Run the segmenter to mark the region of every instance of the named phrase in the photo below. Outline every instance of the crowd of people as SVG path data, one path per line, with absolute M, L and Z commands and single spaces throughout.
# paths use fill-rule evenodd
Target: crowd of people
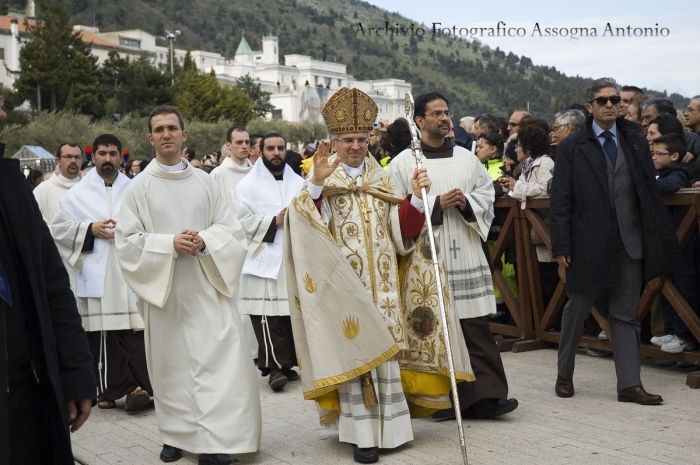
M 378 462 L 380 449 L 397 447 L 413 439 L 411 418 L 455 419 L 447 357 L 452 357 L 462 417 L 479 419 L 508 414 L 518 407 L 518 400 L 509 398 L 507 377 L 489 323 L 507 317 L 501 293 L 494 285 L 487 256 L 504 223 L 504 213 L 493 207 L 496 197 L 510 197 L 524 204 L 528 198 L 550 196 L 551 210 L 538 212 L 551 227 L 551 251 L 533 229 L 530 234 L 539 262 L 544 302 L 549 302 L 561 277 L 567 284 L 568 300 L 555 326 L 561 333 L 555 394 L 572 397 L 575 353 L 594 304 L 608 319 L 618 382 L 617 400 L 651 406 L 664 400 L 644 390 L 640 376 L 640 342 L 649 341 L 670 354 L 696 349 L 698 341 L 664 296 L 659 299 L 649 322 L 639 322 L 637 304 L 644 282 L 668 274 L 692 310 L 698 315 L 698 241 L 694 233 L 681 249 L 675 235 L 688 207 L 664 205 L 662 196 L 700 183 L 700 96 L 694 97 L 682 115 L 668 99 L 647 98 L 640 89 L 603 78 L 591 82 L 583 105 L 576 104 L 556 114 L 552 124 L 518 109 L 507 119 L 488 113 L 463 117 L 455 127 L 448 99 L 438 91 L 417 96 L 412 120 L 376 121 L 378 106 L 361 90 L 342 88 L 320 110 L 331 137 L 294 152 L 283 134 L 249 134 L 245 127 L 231 126 L 223 147 L 200 158 L 187 143 L 186 123 L 176 108 L 160 105 L 148 116 L 148 137 L 156 156 L 150 160 L 125 159 L 120 139 L 103 133 L 89 145 L 90 159 L 77 141 L 60 144 L 53 173 L 23 176 L 15 159 L 0 163 L 0 295 L 4 313 L 0 345 L 8 353 L 0 367 L 0 380 L 10 388 L 0 392 L 0 463 L 72 463 L 69 434 L 87 421 L 92 406 L 139 411 L 153 400 L 163 445 L 160 460 L 177 461 L 185 450 L 198 455 L 200 465 L 222 465 L 236 462 L 228 455 L 258 452 L 263 425 L 257 376 L 266 377 L 270 390 L 278 393 L 290 382 L 301 382 L 304 398 L 316 402 L 320 424 L 338 431 L 339 441 L 351 444 L 355 462 Z M 504 278 L 517 296 L 517 263 L 511 249 L 502 258 Z M 435 228 L 440 278 L 449 285 L 437 290 L 426 222 Z M 444 292 L 447 321 L 442 320 L 437 292 Z M 423 168 L 416 169 L 413 148 L 420 146 Z M 442 328 L 448 330 L 453 352 L 447 352 Z

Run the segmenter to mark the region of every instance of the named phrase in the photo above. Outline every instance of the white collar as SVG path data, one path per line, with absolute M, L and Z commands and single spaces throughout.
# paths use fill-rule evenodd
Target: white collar
M 170 166 L 169 165 L 165 165 L 161 163 L 156 160 L 157 165 L 164 171 L 169 172 L 181 171 L 185 169 L 186 169 L 186 165 L 183 161 L 181 158 L 178 164 Z
M 340 163 L 343 168 L 348 175 L 352 178 L 356 178 L 360 176 L 362 172 L 364 165 L 364 161 L 357 167 L 351 167 L 342 162 Z
M 79 182 L 81 178 L 80 175 L 79 175 L 72 179 L 68 178 L 64 176 L 58 171 L 56 174 L 59 180 L 64 183 L 66 184 Z

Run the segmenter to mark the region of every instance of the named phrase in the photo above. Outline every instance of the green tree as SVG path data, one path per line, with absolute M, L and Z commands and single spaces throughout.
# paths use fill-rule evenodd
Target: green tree
M 117 52 L 111 51 L 99 70 L 98 79 L 107 98 L 107 113 L 119 113 L 123 115 L 133 112 L 145 115 L 155 106 L 172 101 L 172 88 L 169 78 L 155 67 L 148 56 L 144 54 L 135 60 L 130 60 L 120 57 Z
M 215 122 L 221 119 L 231 120 L 237 124 L 244 125 L 253 117 L 255 105 L 248 97 L 244 91 L 238 88 L 225 87 L 218 82 L 215 76 L 191 70 L 183 74 L 183 78 L 177 82 L 174 98 L 174 103 L 186 119 L 194 119 L 205 122 Z
M 270 93 L 262 90 L 260 83 L 256 83 L 249 74 L 238 78 L 235 88 L 242 90 L 255 105 L 254 114 L 256 116 L 264 117 L 266 114 L 271 113 L 274 107 L 270 102 Z
M 36 23 L 32 25 L 25 23 L 26 30 L 34 38 L 25 44 L 20 54 L 19 62 L 20 68 L 14 86 L 20 98 L 29 100 L 38 109 L 49 108 L 53 111 L 64 109 L 78 111 L 96 117 L 103 116 L 105 97 L 97 81 L 97 58 L 91 54 L 91 46 L 82 41 L 80 31 L 73 30 L 68 13 L 56 0 L 48 5 L 43 1 L 38 5 Z

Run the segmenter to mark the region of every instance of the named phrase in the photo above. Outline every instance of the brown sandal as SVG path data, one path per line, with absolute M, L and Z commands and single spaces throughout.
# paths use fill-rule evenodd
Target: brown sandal
M 139 387 L 137 389 L 130 393 L 126 395 L 125 406 L 125 411 L 128 413 L 134 412 L 139 410 L 146 406 L 150 402 L 151 398 L 150 395 Z
M 99 399 L 97 405 L 99 409 L 112 409 L 116 407 L 116 402 L 112 400 L 107 400 Z

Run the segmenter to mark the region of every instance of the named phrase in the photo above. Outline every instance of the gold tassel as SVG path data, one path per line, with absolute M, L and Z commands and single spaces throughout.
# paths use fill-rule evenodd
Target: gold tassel
M 368 372 L 363 375 L 363 384 L 362 388 L 364 404 L 366 407 L 370 407 L 378 405 L 378 400 L 375 392 L 374 387 L 372 380 L 371 374 L 372 373 Z

